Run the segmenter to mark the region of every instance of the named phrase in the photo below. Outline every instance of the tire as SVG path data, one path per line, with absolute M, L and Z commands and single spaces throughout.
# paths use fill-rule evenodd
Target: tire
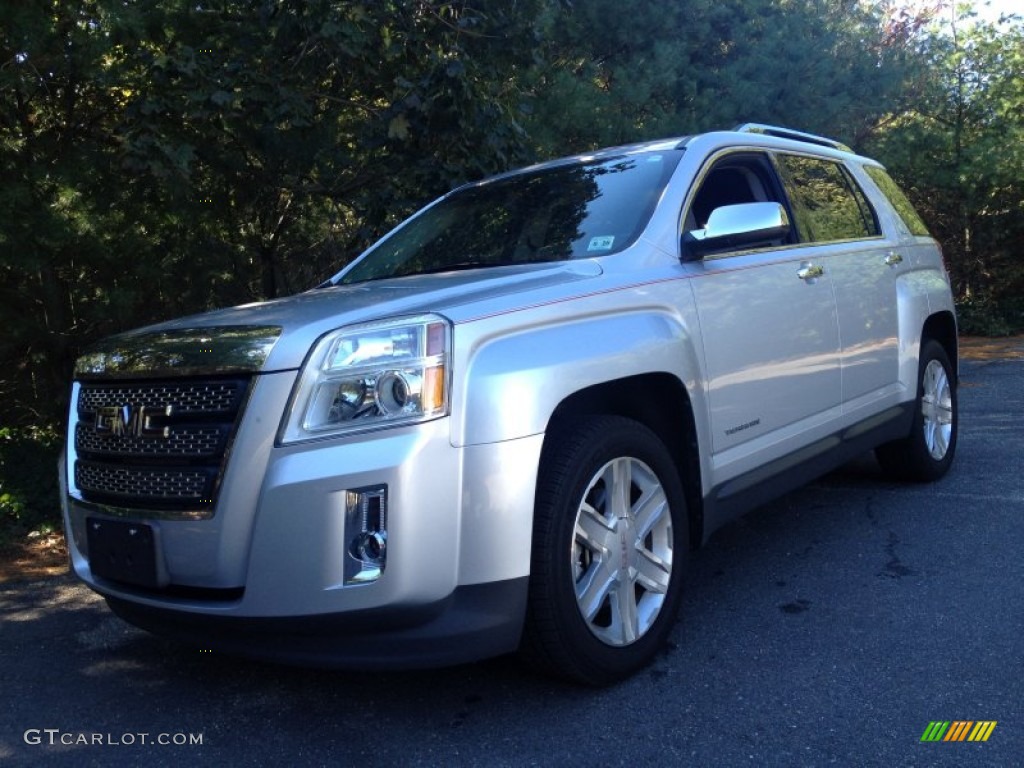
M 623 679 L 649 663 L 662 647 L 678 613 L 689 544 L 687 511 L 681 482 L 666 448 L 653 432 L 637 422 L 618 417 L 592 417 L 558 426 L 549 431 L 542 455 L 537 488 L 528 608 L 521 655 L 547 672 L 590 685 L 605 685 Z
M 919 362 L 918 393 L 915 405 L 913 425 L 909 437 L 879 446 L 874 453 L 886 474 L 897 479 L 921 482 L 935 481 L 946 474 L 954 458 L 958 433 L 958 408 L 956 378 L 946 351 L 936 340 L 926 340 L 922 345 Z

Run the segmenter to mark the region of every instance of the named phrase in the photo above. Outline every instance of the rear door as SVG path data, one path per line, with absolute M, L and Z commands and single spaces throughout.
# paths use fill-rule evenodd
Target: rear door
M 858 412 L 868 413 L 878 411 L 878 400 L 898 395 L 899 360 L 896 279 L 906 267 L 898 240 L 884 238 L 875 212 L 857 181 L 843 164 L 830 158 L 780 153 L 776 157 L 802 240 L 816 245 L 817 252 L 829 262 L 829 271 L 835 293 L 842 353 L 842 399 L 848 422 L 857 421 Z

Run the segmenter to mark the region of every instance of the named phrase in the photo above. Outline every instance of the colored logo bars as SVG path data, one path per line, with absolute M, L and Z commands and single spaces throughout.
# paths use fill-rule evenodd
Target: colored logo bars
M 939 741 L 958 742 L 968 741 L 975 742 L 988 741 L 998 721 L 931 721 L 925 730 L 920 740 L 922 742 L 935 742 Z

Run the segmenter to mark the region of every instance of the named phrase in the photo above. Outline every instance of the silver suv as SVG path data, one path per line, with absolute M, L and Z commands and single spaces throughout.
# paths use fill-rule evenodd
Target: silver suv
M 619 679 L 647 663 L 663 642 L 677 614 L 688 553 L 731 518 L 872 448 L 886 471 L 913 480 L 937 479 L 951 466 L 957 439 L 957 331 L 949 283 L 937 245 L 882 166 L 829 139 L 767 126 L 745 125 L 738 129 L 605 150 L 532 167 L 463 186 L 424 208 L 320 287 L 292 298 L 208 313 L 120 335 L 96 346 L 78 360 L 61 478 L 70 553 L 74 571 L 130 623 L 209 648 L 316 665 L 418 667 L 467 661 L 519 649 L 532 664 L 597 685 Z

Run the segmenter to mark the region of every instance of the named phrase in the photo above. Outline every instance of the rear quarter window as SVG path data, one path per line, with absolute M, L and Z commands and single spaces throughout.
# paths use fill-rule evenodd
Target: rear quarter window
M 931 236 L 924 222 L 902 190 L 883 168 L 876 166 L 865 166 L 864 170 L 883 194 L 903 222 L 909 232 L 916 236 Z

